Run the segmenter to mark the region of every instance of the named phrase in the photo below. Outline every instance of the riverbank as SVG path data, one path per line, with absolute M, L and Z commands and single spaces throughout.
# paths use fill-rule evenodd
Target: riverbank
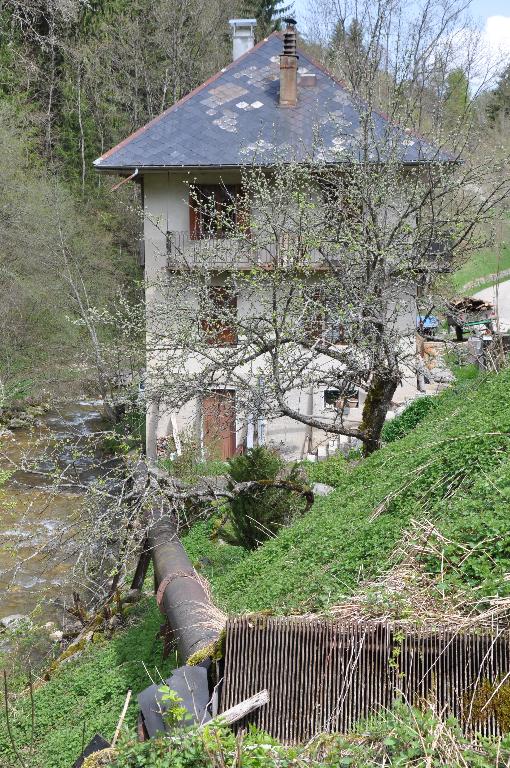
M 150 685 L 152 680 L 159 681 L 170 674 L 173 664 L 173 658 L 163 659 L 163 644 L 158 634 L 162 620 L 149 586 L 139 603 L 127 607 L 122 620 L 121 628 L 114 632 L 97 632 L 93 642 L 87 643 L 80 652 L 58 667 L 46 683 L 36 676 L 34 696 L 34 727 L 32 731 L 32 712 L 28 690 L 22 697 L 11 698 L 11 719 L 13 736 L 29 768 L 70 768 L 79 756 L 83 746 L 99 731 L 109 741 L 113 736 L 126 694 L 130 688 L 135 694 Z M 0 725 L 0 766 L 10 768 L 18 765 L 3 718 Z M 137 715 L 136 695 L 132 697 L 125 721 L 128 729 L 135 729 Z M 10 666 L 10 672 L 19 691 L 28 684 L 27 675 Z

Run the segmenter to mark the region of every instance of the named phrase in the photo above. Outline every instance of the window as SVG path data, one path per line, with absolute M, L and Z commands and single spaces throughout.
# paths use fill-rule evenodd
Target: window
M 237 330 L 236 326 L 237 306 L 237 296 L 229 286 L 209 286 L 202 310 L 202 328 L 206 342 L 212 346 L 231 346 L 237 344 Z
M 330 409 L 341 410 L 346 407 L 351 408 L 355 408 L 359 407 L 359 390 L 354 386 L 346 382 L 345 384 L 341 384 L 339 388 L 324 389 L 324 409 Z
M 225 238 L 233 235 L 237 227 L 242 226 L 247 216 L 246 211 L 241 208 L 240 203 L 241 189 L 239 185 L 195 185 L 189 199 L 190 223 L 190 237 L 194 239 L 217 238 Z
M 343 222 L 360 223 L 362 219 L 363 204 L 362 201 L 362 191 L 352 178 L 350 179 L 346 173 L 341 176 L 336 178 L 329 178 L 325 180 L 322 185 L 322 191 L 324 200 L 330 211 L 338 210 L 338 221 Z

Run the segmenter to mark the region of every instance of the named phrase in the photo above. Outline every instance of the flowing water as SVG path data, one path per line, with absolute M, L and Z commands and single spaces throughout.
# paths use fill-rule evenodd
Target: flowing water
M 70 589 L 67 578 L 78 557 L 72 535 L 73 530 L 80 520 L 80 511 L 86 486 L 98 477 L 97 463 L 90 445 L 94 436 L 105 428 L 98 402 L 80 402 L 62 406 L 42 417 L 40 426 L 31 430 L 16 430 L 9 434 L 0 436 L 0 469 L 14 471 L 8 482 L 0 491 L 0 619 L 13 614 L 27 615 L 39 607 L 38 622 L 57 619 L 62 612 L 59 608 L 60 601 L 69 594 Z

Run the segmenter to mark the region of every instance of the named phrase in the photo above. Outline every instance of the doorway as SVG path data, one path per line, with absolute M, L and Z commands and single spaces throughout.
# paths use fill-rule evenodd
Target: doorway
M 225 460 L 233 456 L 236 451 L 236 428 L 235 395 L 234 390 L 217 390 L 212 392 L 202 400 L 203 435 L 206 458 L 210 460 Z

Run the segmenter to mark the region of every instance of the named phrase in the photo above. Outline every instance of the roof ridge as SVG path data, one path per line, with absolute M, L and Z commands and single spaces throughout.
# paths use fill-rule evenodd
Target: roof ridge
M 276 31 L 217 72 L 99 157 L 94 163 L 97 170 L 124 172 L 129 169 L 130 173 L 136 168 L 238 167 L 246 164 L 246 152 L 260 145 L 262 153 L 276 146 L 267 131 L 271 128 L 279 130 L 277 145 L 282 148 L 296 146 L 299 141 L 312 142 L 312 120 L 320 125 L 326 148 L 335 162 L 342 161 L 338 153 L 344 151 L 346 142 L 355 141 L 355 130 L 364 110 L 370 110 L 379 139 L 389 129 L 396 132 L 394 137 L 402 143 L 404 163 L 452 159 L 417 132 L 403 127 L 383 112 L 373 108 L 355 91 L 303 47 L 298 47 L 297 52 L 301 60 L 301 73 L 309 68 L 317 73 L 317 92 L 303 87 L 301 96 L 294 110 L 280 109 L 278 101 L 278 56 L 282 53 L 280 32 Z M 346 129 L 339 138 L 335 133 L 333 116 L 342 115 Z M 329 120 L 324 120 L 325 107 L 331 103 L 334 111 Z M 415 140 L 406 143 L 406 135 Z
M 152 126 L 156 124 L 175 109 L 187 101 L 192 97 L 210 85 L 229 70 L 256 50 L 260 48 L 272 37 L 282 37 L 280 32 L 274 31 L 243 54 L 218 71 L 201 84 L 193 89 L 171 105 L 161 113 L 131 133 L 124 139 L 113 147 L 108 150 L 95 160 L 93 164 L 99 166 L 101 162 L 109 157 L 114 153 L 125 146 Z

